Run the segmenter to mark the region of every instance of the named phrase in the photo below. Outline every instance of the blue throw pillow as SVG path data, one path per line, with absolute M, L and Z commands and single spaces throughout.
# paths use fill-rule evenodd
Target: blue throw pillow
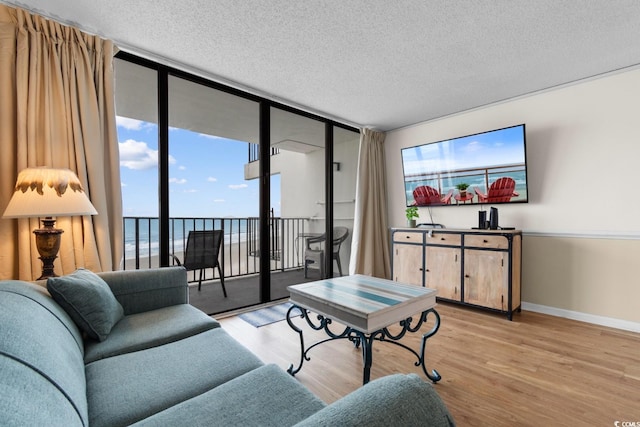
M 113 327 L 124 315 L 122 306 L 116 299 L 107 283 L 95 273 L 85 269 L 78 269 L 74 273 L 60 277 L 52 277 L 47 280 L 47 289 L 57 303 L 65 310 L 78 326 L 82 330 L 90 337 L 101 341 L 105 340 Z

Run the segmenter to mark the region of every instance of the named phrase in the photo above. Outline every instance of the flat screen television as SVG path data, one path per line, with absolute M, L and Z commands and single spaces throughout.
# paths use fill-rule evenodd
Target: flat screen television
M 406 199 L 406 206 L 456 206 L 478 204 L 528 203 L 525 123 L 514 126 L 405 148 L 401 151 Z

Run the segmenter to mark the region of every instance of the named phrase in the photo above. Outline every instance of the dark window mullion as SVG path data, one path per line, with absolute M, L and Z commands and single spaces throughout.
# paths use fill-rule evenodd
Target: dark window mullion
M 325 226 L 325 231 L 326 237 L 324 251 L 325 249 L 325 273 L 327 277 L 333 277 L 333 225 L 334 221 L 333 196 L 333 185 L 334 181 L 333 170 L 333 127 L 331 122 L 325 121 L 325 198 L 326 202 L 325 207 L 325 215 L 326 219 Z
M 169 204 L 169 119 L 168 96 L 168 71 L 166 67 L 159 66 L 158 71 L 158 144 L 159 157 L 158 159 L 159 187 L 159 263 L 161 267 L 169 266 L 169 223 L 170 219 Z
M 259 177 L 259 246 L 260 256 L 259 260 L 260 276 L 260 303 L 268 302 L 271 298 L 270 291 L 270 242 L 269 230 L 270 214 L 270 153 L 270 109 L 271 107 L 267 101 L 261 101 L 259 105 Z

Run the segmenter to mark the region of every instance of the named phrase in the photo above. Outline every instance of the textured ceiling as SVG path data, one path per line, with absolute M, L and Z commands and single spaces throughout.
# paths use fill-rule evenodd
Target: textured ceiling
M 197 73 L 269 98 L 354 125 L 389 130 L 436 118 L 640 64 L 640 0 L 542 0 L 444 1 L 410 0 L 397 2 L 386 0 L 301 1 L 285 0 L 185 0 L 181 1 L 123 0 L 29 0 L 3 2 L 19 6 L 113 40 L 122 49 Z

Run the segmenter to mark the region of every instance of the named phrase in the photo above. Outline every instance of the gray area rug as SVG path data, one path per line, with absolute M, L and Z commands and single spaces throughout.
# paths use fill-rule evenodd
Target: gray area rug
M 238 316 L 243 320 L 257 328 L 277 322 L 285 320 L 287 312 L 292 305 L 292 304 L 288 302 L 264 308 L 241 314 Z M 293 314 L 300 314 L 297 310 Z

